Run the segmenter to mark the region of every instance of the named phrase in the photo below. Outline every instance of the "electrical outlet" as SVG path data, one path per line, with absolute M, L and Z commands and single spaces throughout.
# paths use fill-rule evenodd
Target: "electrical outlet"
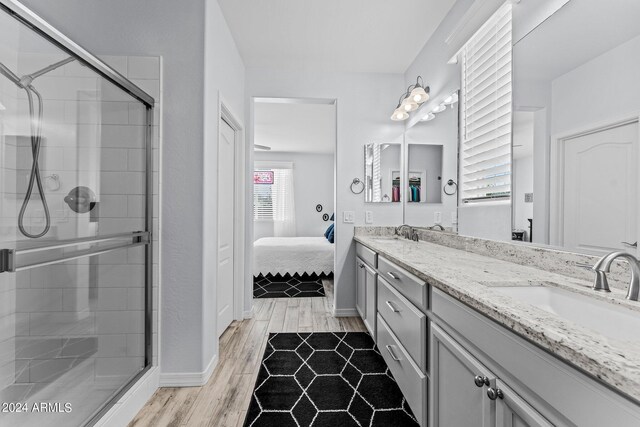
M 451 220 L 452 224 L 457 224 L 458 220 L 458 216 L 456 211 L 452 211 L 454 212 L 451 212 Z
M 525 203 L 533 203 L 533 193 L 525 193 L 524 195 L 524 199 Z
M 434 223 L 437 224 L 441 224 L 442 222 L 442 213 L 440 212 L 434 212 Z
M 343 214 L 343 222 L 346 223 L 354 223 L 355 214 L 354 211 L 344 211 Z
M 373 212 L 371 211 L 366 211 L 365 214 L 365 223 L 368 224 L 373 224 Z

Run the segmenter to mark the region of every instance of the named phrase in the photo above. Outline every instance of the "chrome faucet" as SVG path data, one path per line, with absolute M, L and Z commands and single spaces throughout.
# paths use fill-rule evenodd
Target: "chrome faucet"
M 402 225 L 395 228 L 395 235 L 404 237 L 404 238 L 412 240 L 417 242 L 419 239 L 418 240 L 418 235 L 415 229 L 411 226 L 407 224 Z
M 626 298 L 630 300 L 637 301 L 639 300 L 640 292 L 640 261 L 634 256 L 626 252 L 619 251 L 609 253 L 596 262 L 592 269 L 596 274 L 593 289 L 600 291 L 610 292 L 610 290 L 606 274 L 610 272 L 610 268 L 613 261 L 618 258 L 622 258 L 626 259 L 630 266 L 631 270 L 631 279 Z

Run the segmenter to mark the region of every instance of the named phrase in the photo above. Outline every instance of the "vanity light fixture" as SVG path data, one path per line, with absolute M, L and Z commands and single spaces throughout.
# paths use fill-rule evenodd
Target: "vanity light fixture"
M 442 112 L 446 110 L 446 107 L 444 103 L 441 103 L 432 110 L 433 111 L 431 112 L 436 114 Z
M 457 102 L 458 102 L 458 93 L 456 92 L 454 92 L 443 101 L 445 105 L 451 105 Z
M 429 98 L 429 86 L 425 87 L 421 76 L 418 76 L 415 84 L 409 86 L 406 91 L 401 96 L 396 108 L 391 116 L 391 120 L 396 121 L 401 121 L 409 118 L 409 112 L 417 110 L 420 104 L 426 102 Z
M 435 119 L 435 114 L 431 112 L 429 112 L 423 119 L 422 117 L 422 121 L 430 121 L 434 119 Z

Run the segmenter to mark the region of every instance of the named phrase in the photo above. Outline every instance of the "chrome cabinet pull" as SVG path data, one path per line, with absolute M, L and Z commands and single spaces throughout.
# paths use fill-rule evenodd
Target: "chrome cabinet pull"
M 387 272 L 387 275 L 394 279 L 395 280 L 400 280 L 400 277 L 395 274 L 396 273 L 391 272 Z
M 638 247 L 638 243 L 637 241 L 633 243 L 629 243 L 629 242 L 624 241 L 622 242 L 621 243 L 627 246 L 636 248 Z
M 399 310 L 392 305 L 391 301 L 386 301 L 386 305 L 390 308 L 392 312 L 397 313 L 401 311 Z
M 399 361 L 402 359 L 400 359 L 394 354 L 390 345 L 386 345 L 386 348 L 389 353 L 391 357 L 394 361 Z
M 477 387 L 489 386 L 490 385 L 490 381 L 488 377 L 480 375 L 476 375 L 474 378 L 474 382 Z
M 488 396 L 490 400 L 495 400 L 499 398 L 502 399 L 504 398 L 504 395 L 501 389 L 497 388 L 490 387 L 487 391 L 487 396 Z

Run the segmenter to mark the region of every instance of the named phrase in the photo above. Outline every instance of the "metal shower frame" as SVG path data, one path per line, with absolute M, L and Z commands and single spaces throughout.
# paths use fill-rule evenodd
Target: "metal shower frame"
M 82 238 L 58 241 L 53 245 L 38 245 L 12 250 L 3 250 L 0 254 L 0 266 L 8 267 L 5 271 L 21 268 L 15 265 L 15 256 L 20 252 L 51 249 L 54 247 L 78 245 L 84 243 L 131 238 L 131 244 L 114 246 L 108 249 L 100 248 L 83 252 L 80 256 L 85 257 L 120 249 L 145 245 L 145 367 L 124 386 L 107 402 L 89 418 L 86 425 L 93 425 L 112 408 L 115 403 L 142 377 L 148 372 L 152 365 L 152 305 L 153 241 L 152 237 L 153 225 L 153 138 L 154 98 L 102 61 L 64 35 L 16 0 L 0 0 L 0 9 L 16 19 L 63 51 L 75 58 L 104 78 L 144 104 L 146 109 L 145 149 L 146 153 L 145 166 L 146 193 L 145 204 L 145 230 L 136 232 L 109 236 L 98 236 L 94 239 Z

